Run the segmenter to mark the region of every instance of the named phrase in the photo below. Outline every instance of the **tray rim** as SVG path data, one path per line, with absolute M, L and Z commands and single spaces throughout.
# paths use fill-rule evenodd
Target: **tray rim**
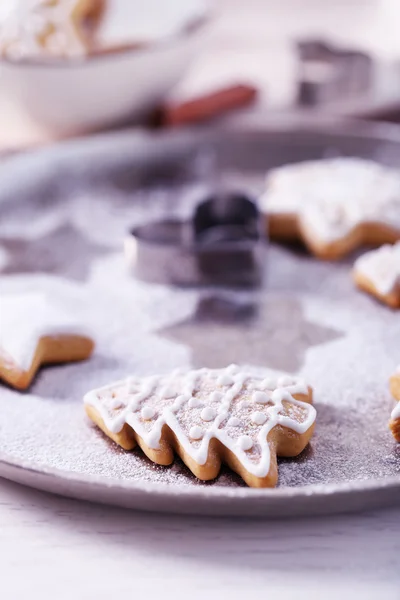
M 335 514 L 390 507 L 400 503 L 400 475 L 379 479 L 369 479 L 327 484 L 311 484 L 307 486 L 255 489 L 246 487 L 234 488 L 219 486 L 204 487 L 185 485 L 176 485 L 128 480 L 115 480 L 105 477 L 42 466 L 31 461 L 16 460 L 4 454 L 0 454 L 0 477 L 27 487 L 65 497 L 148 512 L 156 512 L 202 516 L 213 516 L 265 518 L 298 517 Z

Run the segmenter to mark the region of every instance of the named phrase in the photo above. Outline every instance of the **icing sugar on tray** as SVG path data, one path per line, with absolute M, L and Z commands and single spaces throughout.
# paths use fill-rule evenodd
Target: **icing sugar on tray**
M 64 252 L 54 244 L 58 256 L 56 273 L 49 266 L 48 273 L 24 272 L 24 264 L 14 262 L 13 274 L 1 275 L 1 269 L 7 269 L 8 251 L 0 264 L 1 292 L 39 291 L 76 302 L 76 313 L 95 334 L 97 344 L 94 356 L 88 362 L 43 368 L 30 389 L 22 394 L 2 385 L 0 396 L 0 454 L 17 461 L 32 461 L 44 468 L 55 468 L 84 475 L 93 474 L 115 481 L 124 480 L 191 486 L 244 486 L 240 479 L 225 468 L 214 482 L 200 483 L 177 458 L 171 467 L 159 467 L 148 460 L 138 448 L 129 453 L 115 446 L 84 415 L 82 398 L 88 391 L 127 377 L 169 373 L 177 368 L 220 368 L 234 362 L 263 378 L 276 375 L 274 371 L 294 373 L 313 387 L 317 419 L 315 433 L 310 445 L 297 459 L 279 459 L 279 488 L 383 478 L 400 474 L 400 449 L 386 429 L 394 404 L 387 385 L 399 362 L 400 317 L 356 290 L 351 279 L 351 261 L 333 264 L 321 263 L 299 252 L 270 246 L 268 287 L 253 293 L 170 288 L 138 282 L 126 274 L 120 243 L 126 226 L 168 210 L 172 198 L 167 189 L 128 191 L 111 187 L 101 192 L 81 175 L 84 194 L 68 190 L 46 205 L 37 182 L 29 198 L 14 205 L 4 205 L 0 225 L 0 240 L 26 236 L 26 244 L 35 245 L 36 225 L 32 215 L 46 213 L 46 233 L 39 217 L 37 221 L 37 240 L 58 230 L 60 222 L 66 221 L 92 251 L 85 279 L 65 279 L 82 258 L 72 242 Z M 232 308 L 232 320 L 227 312 L 217 310 L 221 300 Z M 219 335 L 210 341 L 209 333 L 214 323 Z M 187 192 L 187 181 L 178 190 Z M 96 255 L 100 241 L 104 246 Z M 202 432 L 192 431 L 194 438 Z

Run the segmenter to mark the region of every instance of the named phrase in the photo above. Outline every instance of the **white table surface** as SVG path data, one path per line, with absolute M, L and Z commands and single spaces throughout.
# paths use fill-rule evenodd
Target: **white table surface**
M 138 598 L 182 598 L 212 597 L 236 599 L 339 598 L 345 600 L 354 598 L 400 600 L 400 508 L 363 514 L 301 520 L 267 521 L 226 520 L 144 514 L 81 503 L 26 489 L 0 480 L 0 599 L 15 600 L 20 598 L 64 600 Z M 283 34 L 296 36 L 307 33 L 335 34 L 339 38 L 351 38 L 377 50 L 384 49 L 387 53 L 400 54 L 398 30 L 399 0 L 334 0 L 327 11 L 327 0 L 236 1 L 220 0 L 227 18 L 219 21 L 219 38 L 228 53 L 233 44 L 236 57 L 239 42 L 248 49 L 241 54 L 245 65 L 253 64 L 255 71 L 264 65 L 249 58 L 259 44 L 271 43 Z M 22 139 L 28 129 L 18 116 L 18 126 L 9 131 Z M 269 63 L 275 81 L 279 79 L 280 63 Z M 3 120 L 13 122 L 7 111 L 2 110 Z M 301 8 L 295 14 L 289 7 Z
M 301 520 L 269 521 L 200 518 L 140 513 L 74 501 L 23 488 L 10 482 L 0 481 L 0 597 L 5 600 L 20 598 L 70 600 L 133 598 L 196 598 L 263 599 L 322 598 L 398 600 L 400 596 L 400 508 L 361 514 Z

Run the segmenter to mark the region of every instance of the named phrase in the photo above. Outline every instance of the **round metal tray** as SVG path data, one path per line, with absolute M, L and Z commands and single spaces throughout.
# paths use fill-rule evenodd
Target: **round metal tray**
M 2 293 L 39 288 L 70 304 L 96 332 L 97 348 L 90 362 L 43 368 L 29 391 L 22 393 L 0 386 L 0 475 L 29 486 L 63 495 L 139 509 L 201 514 L 275 517 L 337 512 L 394 504 L 400 501 L 400 451 L 386 427 L 392 405 L 387 383 L 399 360 L 400 316 L 354 289 L 350 271 L 354 256 L 339 263 L 320 263 L 299 247 L 269 246 L 264 286 L 255 290 L 235 290 L 212 287 L 176 287 L 139 282 L 128 274 L 121 246 L 127 229 L 159 216 L 185 218 L 206 189 L 211 175 L 208 157 L 213 157 L 219 178 L 258 193 L 267 168 L 292 161 L 336 155 L 357 155 L 400 166 L 400 130 L 392 127 L 330 122 L 305 125 L 270 123 L 248 119 L 208 130 L 162 134 L 123 132 L 74 141 L 3 160 L 0 166 L 0 284 Z M 89 423 L 83 414 L 82 395 L 88 390 L 132 373 L 164 372 L 179 366 L 220 367 L 233 362 L 301 374 L 314 388 L 318 419 L 314 440 L 299 458 L 281 460 L 279 486 L 271 490 L 251 490 L 225 468 L 214 482 L 198 482 L 178 459 L 171 467 L 155 467 L 138 450 L 128 453 L 118 448 Z

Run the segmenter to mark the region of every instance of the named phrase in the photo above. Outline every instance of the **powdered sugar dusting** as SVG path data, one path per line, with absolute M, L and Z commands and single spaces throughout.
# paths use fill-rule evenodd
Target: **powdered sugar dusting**
M 193 351 L 190 342 L 177 342 L 166 337 L 160 330 L 193 315 L 198 304 L 209 292 L 147 285 L 127 277 L 121 248 L 124 229 L 139 220 L 163 214 L 176 216 L 184 187 L 164 187 L 162 195 L 132 184 L 125 195 L 119 188 L 122 170 L 125 177 L 132 176 L 133 144 L 123 141 L 117 148 L 96 148 L 96 157 L 89 161 L 79 145 L 64 151 L 62 162 L 69 165 L 66 178 L 60 170 L 60 161 L 51 161 L 49 155 L 34 154 L 1 169 L 0 194 L 13 200 L 3 206 L 0 234 L 5 235 L 10 224 L 19 231 L 31 232 L 30 243 L 35 244 L 33 214 L 49 214 L 48 223 L 57 223 L 68 207 L 68 216 L 87 239 L 103 240 L 110 247 L 110 253 L 92 258 L 86 282 L 76 284 L 54 275 L 23 274 L 2 276 L 1 293 L 15 293 L 32 290 L 63 297 L 71 294 L 83 297 L 90 309 L 84 312 L 84 320 L 96 334 L 97 350 L 91 360 L 81 364 L 71 364 L 42 369 L 29 391 L 23 394 L 2 386 L 0 397 L 0 454 L 18 461 L 32 461 L 41 468 L 55 468 L 85 476 L 96 475 L 108 478 L 110 484 L 121 480 L 145 483 L 196 486 L 199 494 L 211 487 L 239 487 L 243 485 L 239 478 L 225 468 L 214 482 L 198 482 L 178 458 L 171 467 L 160 467 L 150 462 L 139 449 L 126 453 L 102 434 L 83 414 L 82 399 L 86 391 L 133 374 L 140 377 L 192 366 Z M 281 370 L 293 372 L 292 355 L 297 356 L 298 375 L 313 386 L 318 417 L 312 442 L 298 459 L 279 459 L 279 487 L 289 487 L 386 478 L 400 474 L 400 446 L 395 443 L 386 425 L 393 406 L 387 383 L 399 362 L 400 319 L 397 314 L 373 302 L 355 289 L 350 276 L 351 261 L 334 264 L 321 263 L 309 256 L 272 245 L 269 252 L 268 286 L 256 292 L 239 293 L 223 292 L 222 297 L 251 300 L 254 307 L 252 318 L 260 331 L 267 331 L 265 349 L 284 348 Z M 268 360 L 260 361 L 260 352 L 248 345 L 241 366 L 270 381 L 265 389 L 274 389 L 276 373 L 268 369 Z M 221 332 L 221 339 L 240 355 L 246 325 L 227 330 L 224 320 L 213 314 Z M 291 297 L 299 311 L 295 328 L 282 317 L 282 302 Z M 117 162 L 119 181 L 101 193 L 90 177 L 111 179 Z M 21 183 L 26 164 L 30 165 L 29 190 Z M 204 357 L 214 358 L 219 348 L 209 344 Z M 67 247 L 64 262 L 80 260 Z M 335 330 L 335 336 L 328 339 L 319 332 L 325 328 Z M 236 156 L 252 160 L 251 153 L 240 150 Z M 72 181 L 81 188 L 75 195 L 68 187 Z M 309 328 L 319 325 L 312 340 L 308 339 Z M 270 325 L 278 320 L 281 325 L 277 333 Z M 50 195 L 41 181 L 52 184 Z M 241 494 L 250 493 L 254 490 L 241 490 Z

